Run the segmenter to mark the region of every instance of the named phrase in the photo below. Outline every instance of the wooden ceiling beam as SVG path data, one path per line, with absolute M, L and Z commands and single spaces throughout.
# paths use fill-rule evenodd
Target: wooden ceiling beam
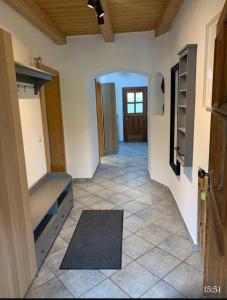
M 23 16 L 30 22 L 40 30 L 52 39 L 55 43 L 59 45 L 66 44 L 66 37 L 57 29 L 53 23 L 39 7 L 34 1 L 28 0 L 4 0 L 5 2 Z
M 170 0 L 161 18 L 161 20 L 156 30 L 155 31 L 155 36 L 157 37 L 164 34 L 169 31 L 175 18 L 177 15 L 180 9 L 183 4 L 184 0 Z
M 103 36 L 105 42 L 109 42 L 110 43 L 115 41 L 113 29 L 108 7 L 108 0 L 100 0 L 102 7 L 104 11 L 104 23 L 103 25 L 99 25 L 100 30 Z

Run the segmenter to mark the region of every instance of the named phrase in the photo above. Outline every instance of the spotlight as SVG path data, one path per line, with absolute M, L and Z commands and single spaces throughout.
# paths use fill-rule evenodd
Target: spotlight
M 104 18 L 102 17 L 97 17 L 98 23 L 98 25 L 103 25 L 104 23 Z
M 101 1 L 96 1 L 95 8 L 96 12 L 98 17 L 100 18 L 104 16 L 104 11 L 100 2 Z
M 88 0 L 87 6 L 92 9 L 96 8 L 95 7 L 96 1 L 92 0 Z

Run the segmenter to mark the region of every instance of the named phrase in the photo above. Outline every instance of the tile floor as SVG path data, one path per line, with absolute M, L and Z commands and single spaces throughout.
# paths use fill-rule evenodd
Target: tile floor
M 74 189 L 75 206 L 71 212 L 42 267 L 27 296 L 31 298 L 139 298 L 189 298 L 202 296 L 202 265 L 198 254 L 194 253 L 191 242 L 173 198 L 168 188 L 150 180 L 147 171 L 147 143 L 120 143 L 119 154 L 105 157 L 98 168 L 92 181 L 85 181 L 75 184 Z M 85 209 L 124 209 L 124 215 L 122 270 L 58 270 L 81 213 Z

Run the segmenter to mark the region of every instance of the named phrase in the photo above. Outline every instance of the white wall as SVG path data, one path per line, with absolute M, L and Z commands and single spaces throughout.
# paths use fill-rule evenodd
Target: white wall
M 22 132 L 24 147 L 25 157 L 27 176 L 28 186 L 29 188 L 41 178 L 47 171 L 43 131 L 43 130 L 40 101 L 39 96 L 34 94 L 34 90 L 30 88 L 26 88 L 25 91 L 21 86 L 18 90 L 18 95 L 20 112 L 21 120 Z
M 49 64 L 49 65 L 58 69 L 59 53 L 60 47 L 58 47 L 48 38 L 2 1 L 0 1 L 0 27 L 11 33 L 12 37 L 14 57 L 16 61 L 30 65 L 34 57 L 40 56 L 43 58 L 43 62 Z M 47 172 L 42 125 L 40 102 L 39 97 L 34 95 L 33 89 L 26 89 L 26 93 L 20 88 L 18 92 L 20 113 L 21 117 L 22 131 L 24 146 L 28 186 L 30 187 Z
M 142 87 L 146 86 L 147 87 L 149 83 L 149 80 L 147 76 L 139 74 L 126 72 L 115 72 L 117 73 L 112 73 L 103 75 L 98 77 L 97 79 L 98 79 L 100 83 L 115 83 L 116 91 L 117 110 L 118 118 L 118 123 L 119 141 L 123 141 L 124 140 L 123 131 L 123 96 L 122 89 L 125 87 Z
M 116 43 L 104 43 L 103 39 L 100 35 L 88 36 L 80 36 L 68 38 L 68 45 L 61 49 L 63 58 L 60 62 L 62 90 L 63 114 L 65 130 L 67 161 L 68 170 L 74 178 L 88 178 L 92 177 L 99 162 L 98 149 L 97 129 L 96 106 L 96 101 L 94 92 L 94 79 L 103 74 L 118 72 L 137 72 L 146 75 L 150 77 L 152 68 L 152 57 L 154 37 L 152 32 L 141 32 L 143 33 L 120 34 L 116 34 Z
M 168 47 L 163 48 L 164 52 L 157 56 L 156 61 L 157 62 L 156 69 L 160 71 L 164 76 L 166 84 L 166 91 L 165 96 L 166 110 L 164 118 L 156 116 L 151 118 L 151 124 L 150 139 L 155 142 L 149 150 L 150 172 L 152 178 L 168 185 L 174 196 L 188 228 L 195 243 L 197 242 L 197 209 L 198 187 L 198 178 L 197 174 L 199 166 L 208 170 L 209 145 L 210 123 L 210 113 L 206 111 L 203 105 L 203 92 L 204 72 L 205 50 L 205 41 L 206 25 L 222 8 L 225 0 L 191 0 L 185 2 L 169 34 L 158 39 L 156 44 L 168 43 Z M 191 171 L 193 179 L 189 180 L 182 167 L 180 178 L 177 178 L 168 164 L 169 138 L 170 78 L 170 69 L 178 60 L 177 54 L 182 47 L 188 43 L 198 43 L 197 60 L 196 91 L 195 124 L 194 135 L 193 169 Z M 162 160 L 157 160 L 161 153 Z M 164 124 L 165 128 L 160 129 Z

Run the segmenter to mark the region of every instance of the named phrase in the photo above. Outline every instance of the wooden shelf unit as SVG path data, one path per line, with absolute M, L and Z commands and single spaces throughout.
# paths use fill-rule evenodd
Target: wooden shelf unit
M 73 206 L 72 180 L 71 176 L 65 173 L 48 173 L 37 183 L 29 190 L 30 206 L 36 253 L 37 266 L 39 270 L 43 262 L 59 232 L 64 222 Z
M 197 46 L 196 44 L 187 44 L 179 53 L 179 76 L 178 109 L 178 118 L 177 122 L 178 126 L 177 141 L 177 158 L 181 165 L 185 167 L 192 167 L 193 157 L 193 150 L 194 128 L 195 99 L 196 68 Z

